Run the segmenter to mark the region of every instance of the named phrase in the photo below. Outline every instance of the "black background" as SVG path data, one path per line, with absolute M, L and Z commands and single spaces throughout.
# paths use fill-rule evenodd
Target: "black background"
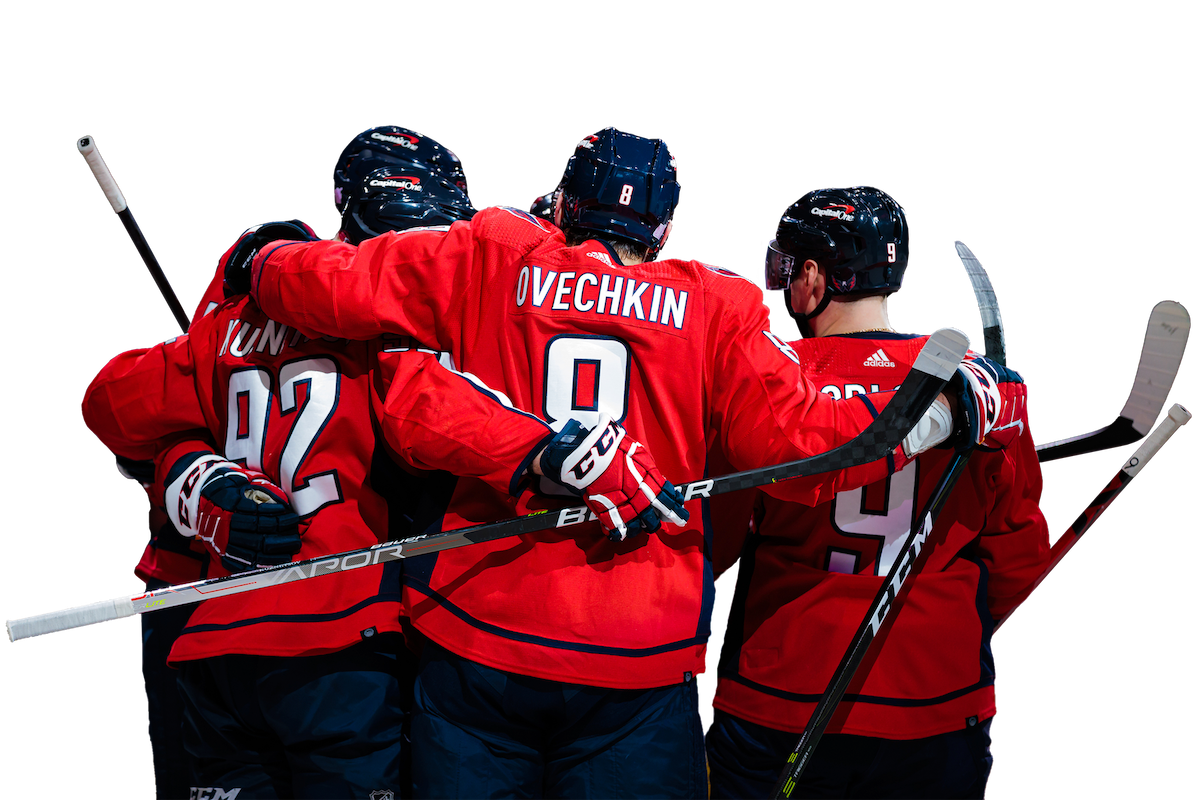
M 563 90 L 564 73 L 548 84 L 522 64 L 442 90 L 423 89 L 355 91 L 354 81 L 285 87 L 263 73 L 244 84 L 215 85 L 201 71 L 181 73 L 167 91 L 98 75 L 57 89 L 42 113 L 25 115 L 10 130 L 10 276 L 17 280 L 10 307 L 8 492 L 6 617 L 138 591 L 131 573 L 143 543 L 145 498 L 113 472 L 112 460 L 79 421 L 79 398 L 90 378 L 118 349 L 157 342 L 176 325 L 73 144 L 84 132 L 94 135 L 185 307 L 191 312 L 222 251 L 248 224 L 299 215 L 327 236 L 337 227 L 329 201 L 331 164 L 347 140 L 370 123 L 408 125 L 439 139 L 462 156 L 475 205 L 525 204 L 552 187 L 578 139 L 606 123 L 669 140 L 680 161 L 682 200 L 667 255 L 703 258 L 759 278 L 762 247 L 786 203 L 813 187 L 861 182 L 885 188 L 910 212 L 912 247 L 906 287 L 893 303 L 893 326 L 915 332 L 956 324 L 983 345 L 969 287 L 949 244 L 955 236 L 969 243 L 992 275 L 1006 320 L 1011 364 L 1029 381 L 1034 438 L 1045 442 L 1114 420 L 1128 392 L 1151 303 L 1170 296 L 1193 308 L 1193 212 L 1171 181 L 1183 160 L 1169 137 L 1174 119 L 1145 119 L 1140 89 L 1079 80 L 1074 67 L 1061 67 L 1056 79 L 1014 78 L 971 61 L 972 77 L 923 74 L 920 96 L 899 76 L 839 80 L 831 66 L 784 73 L 743 67 L 749 80 L 619 80 L 611 95 Z M 1193 429 L 1184 429 L 995 640 L 1000 701 L 990 799 L 1085 795 L 1099 789 L 1159 794 L 1182 754 L 1175 727 L 1190 723 L 1186 589 L 1192 570 L 1194 523 L 1179 522 L 1194 480 Z M 12 763 L 62 778 L 64 786 L 115 784 L 132 796 L 151 795 L 136 620 L 4 646 L 5 674 L 15 701 L 6 712 Z M 1054 534 L 1066 527 L 1123 462 L 1124 451 L 1046 465 L 1043 506 Z M 1174 396 L 1196 407 L 1186 362 Z M 792 321 L 775 313 L 774 330 L 791 338 Z M 697 55 L 681 74 L 706 74 Z

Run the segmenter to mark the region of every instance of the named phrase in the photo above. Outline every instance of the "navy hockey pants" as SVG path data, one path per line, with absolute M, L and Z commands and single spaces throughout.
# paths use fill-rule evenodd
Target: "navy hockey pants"
M 335 653 L 301 657 L 229 655 L 182 663 L 180 685 L 185 704 L 184 743 L 193 760 L 195 797 L 230 795 L 236 788 L 238 800 L 265 798 L 408 798 L 408 744 L 404 740 L 405 709 L 411 690 L 412 659 L 398 634 L 382 634 Z
M 157 796 L 160 800 L 180 800 L 188 797 L 192 781 L 182 737 L 183 704 L 177 683 L 178 671 L 168 666 L 167 660 L 170 650 L 196 606 L 184 605 L 141 615 L 142 643 L 142 668 L 148 705 L 149 735 L 151 743 Z M 145 585 L 148 591 L 169 585 L 162 581 L 152 580 Z
M 695 680 L 647 690 L 617 690 L 538 679 L 492 669 L 453 654 L 432 643 L 425 644 L 415 686 L 412 732 L 414 796 L 425 798 L 559 797 L 563 798 L 704 797 L 706 788 L 703 742 Z
M 912 740 L 893 740 L 844 734 L 825 734 L 821 739 L 792 796 L 797 798 L 982 798 L 992 764 L 989 719 L 956 732 Z M 800 735 L 764 727 L 716 710 L 706 739 L 712 798 L 768 798 L 786 762 Z

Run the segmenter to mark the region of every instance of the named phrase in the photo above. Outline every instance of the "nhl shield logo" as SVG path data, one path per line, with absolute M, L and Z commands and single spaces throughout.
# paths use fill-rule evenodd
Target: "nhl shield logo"
M 395 800 L 393 791 L 389 789 L 384 789 L 382 790 L 375 790 L 370 793 L 369 800 Z

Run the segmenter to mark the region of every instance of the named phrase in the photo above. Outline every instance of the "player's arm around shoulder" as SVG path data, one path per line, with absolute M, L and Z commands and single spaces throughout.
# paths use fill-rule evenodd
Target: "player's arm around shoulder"
M 770 330 L 768 314 L 760 289 L 745 280 L 731 281 L 720 294 L 710 298 L 711 314 L 706 364 L 714 429 L 735 468 L 745 469 L 782 463 L 823 453 L 850 440 L 870 424 L 876 410 L 891 399 L 891 393 L 880 393 L 867 402 L 861 395 L 842 401 L 821 393 L 801 369 L 801 359 L 794 348 Z M 787 481 L 765 488 L 771 495 L 811 505 L 831 499 L 836 492 L 878 481 L 903 463 L 903 455 L 898 453 L 896 457 L 822 476 Z
M 389 232 L 356 245 L 336 241 L 274 242 L 259 249 L 248 266 L 250 291 L 267 316 L 294 327 L 310 337 L 329 335 L 362 341 L 387 333 L 410 334 L 424 342 L 448 350 L 453 349 L 448 322 L 461 313 L 461 299 L 471 286 L 480 286 L 489 241 L 479 235 L 492 227 L 488 208 L 475 216 L 484 220 L 460 221 L 452 225 Z
M 377 371 L 387 377 L 375 383 L 374 392 L 387 394 L 373 402 L 384 437 L 393 451 L 411 466 L 424 470 L 443 470 L 459 476 L 480 478 L 497 490 L 516 496 L 535 455 L 548 443 L 555 433 L 540 418 L 515 408 L 507 396 L 487 386 L 474 376 L 442 365 L 434 353 L 414 349 L 400 352 L 383 350 L 377 358 Z

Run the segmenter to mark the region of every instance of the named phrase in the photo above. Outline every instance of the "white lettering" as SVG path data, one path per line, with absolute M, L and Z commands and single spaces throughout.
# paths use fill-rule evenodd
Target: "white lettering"
M 850 398 L 860 394 L 867 394 L 866 389 L 862 385 L 856 384 L 847 384 L 845 387 L 845 397 Z
M 604 274 L 601 279 L 597 308 L 597 313 L 606 313 L 605 309 L 606 301 L 611 300 L 607 314 L 614 315 L 618 314 L 623 277 Z M 610 277 L 613 281 L 613 288 L 610 293 L 609 286 Z
M 573 281 L 576 274 L 575 272 L 564 272 L 559 275 L 554 300 L 552 307 L 553 310 L 569 310 L 570 306 L 564 301 L 564 297 L 572 292 L 573 286 L 568 285 L 568 281 Z
M 822 392 L 828 394 L 836 400 L 842 400 L 842 395 L 841 391 L 836 385 L 828 385 L 819 390 Z
M 645 319 L 643 308 L 641 302 L 641 296 L 644 292 L 651 284 L 630 279 L 626 284 L 624 302 L 622 308 L 621 316 L 629 318 L 631 309 L 634 311 L 637 319 L 641 320 Z
M 417 144 L 407 137 L 400 135 L 389 135 L 377 132 L 373 132 L 369 137 L 373 139 L 397 145 L 409 150 L 416 151 L 418 148 Z
M 403 177 L 399 178 L 375 179 L 369 180 L 369 185 L 375 187 L 423 191 L 423 188 L 417 179 Z
M 218 357 L 225 354 L 230 338 L 240 322 L 238 319 L 234 319 L 229 322 L 229 326 L 227 332 L 224 342 L 218 353 Z
M 353 569 L 368 565 L 372 562 L 372 552 L 361 552 L 348 555 L 342 558 L 342 571 Z M 357 560 L 357 563 L 352 563 L 352 560 Z
M 583 287 L 589 282 L 593 285 L 597 285 L 598 281 L 595 275 L 590 273 L 583 273 L 577 280 L 573 299 L 574 307 L 579 311 L 584 312 L 588 311 L 595 305 L 595 301 L 591 300 L 583 301 L 582 296 Z
M 528 293 L 529 283 L 529 266 L 525 265 L 522 269 L 519 275 L 516 298 L 517 306 L 520 307 L 524 305 Z
M 549 292 L 557 272 L 549 271 L 543 284 L 540 279 L 542 272 L 541 267 L 533 266 L 533 305 L 540 308 L 544 302 Z
M 854 216 L 840 209 L 824 208 L 812 208 L 810 214 L 819 216 L 832 217 L 846 221 L 854 221 Z
M 261 353 L 265 349 L 269 348 L 271 356 L 276 356 L 280 353 L 289 327 L 285 325 L 280 325 L 273 320 L 268 319 L 258 346 L 256 351 Z
M 711 480 L 697 481 L 687 486 L 684 496 L 685 503 L 686 502 L 697 496 L 708 498 L 716 481 Z
M 658 322 L 658 312 L 660 307 L 660 303 L 662 291 L 662 286 L 655 284 L 651 305 L 650 315 L 648 321 L 651 322 Z
M 377 546 L 374 550 L 372 564 L 377 564 L 382 561 L 392 561 L 402 559 L 403 545 L 392 545 L 390 546 Z M 386 559 L 385 556 L 392 556 Z
M 588 509 L 585 507 L 574 507 L 561 509 L 556 527 L 561 527 L 576 524 L 585 521 Z
M 677 302 L 673 288 L 667 287 L 662 310 L 661 323 L 666 325 L 668 321 L 668 315 L 670 315 L 672 324 L 678 329 L 683 330 L 684 317 L 688 295 L 688 291 L 680 291 Z
M 252 352 L 254 344 L 262 330 L 258 328 L 254 328 L 253 333 L 244 347 L 241 346 L 247 332 L 251 327 L 250 323 L 244 323 L 230 344 L 229 353 L 235 357 L 239 358 L 244 357 Z

